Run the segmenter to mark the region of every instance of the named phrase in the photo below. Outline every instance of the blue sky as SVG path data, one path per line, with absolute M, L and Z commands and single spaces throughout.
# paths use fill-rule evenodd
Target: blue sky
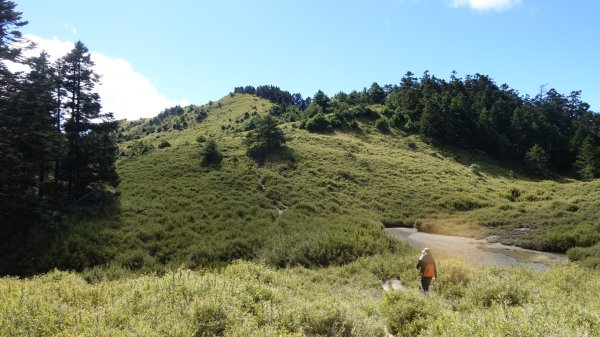
M 16 0 L 17 8 L 30 23 L 22 29 L 47 49 L 65 50 L 57 47 L 63 42 L 81 40 L 98 56 L 99 72 L 104 73 L 105 87 L 101 93 L 105 106 L 121 117 L 134 118 L 154 115 L 168 105 L 178 103 L 201 104 L 218 99 L 240 85 L 274 84 L 286 90 L 312 96 L 319 88 L 331 96 L 339 91 L 359 90 L 375 81 L 381 84 L 398 83 L 408 69 L 419 76 L 426 70 L 440 78 L 448 78 L 452 70 L 457 70 L 459 77 L 475 73 L 488 74 L 499 84 L 506 83 L 523 94 L 537 95 L 541 84 L 567 94 L 572 90 L 582 90 L 582 99 L 590 104 L 593 111 L 600 111 L 600 19 L 600 1 L 506 0 L 393 0 L 347 1 L 280 0 L 248 1 L 234 0 L 212 1 L 126 1 Z

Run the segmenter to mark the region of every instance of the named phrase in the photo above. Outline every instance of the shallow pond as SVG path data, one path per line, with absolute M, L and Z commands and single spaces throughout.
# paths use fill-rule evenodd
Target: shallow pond
M 505 245 L 498 243 L 491 243 L 486 240 L 444 235 L 432 234 L 422 232 L 418 232 L 413 228 L 389 228 L 385 230 L 395 238 L 404 241 L 417 248 L 429 247 L 435 256 L 437 251 L 463 258 L 475 263 L 487 265 L 506 266 L 527 266 L 537 270 L 543 270 L 556 263 L 567 263 L 568 259 L 565 254 L 558 254 L 525 249 L 518 247 Z

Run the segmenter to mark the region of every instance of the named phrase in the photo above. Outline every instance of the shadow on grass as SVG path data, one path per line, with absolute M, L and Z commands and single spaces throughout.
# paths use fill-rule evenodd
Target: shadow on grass
M 27 277 L 47 272 L 55 268 L 80 271 L 85 268 L 95 266 L 106 262 L 107 257 L 101 253 L 106 250 L 101 247 L 111 243 L 101 241 L 99 228 L 92 230 L 86 226 L 82 229 L 79 223 L 91 220 L 117 227 L 121 225 L 119 205 L 120 194 L 106 191 L 95 191 L 79 199 L 74 201 L 64 207 L 59 211 L 50 212 L 37 216 L 25 217 L 19 220 L 22 228 L 0 238 L 0 276 L 7 275 Z
M 287 164 L 290 168 L 295 168 L 297 164 L 297 157 L 295 151 L 291 148 L 287 146 L 284 146 L 276 150 L 268 153 L 255 154 L 252 158 L 259 166 L 266 166 L 270 164 Z
M 570 176 L 565 172 L 556 173 L 558 172 L 547 171 L 542 174 L 535 173 L 529 170 L 521 163 L 514 160 L 504 159 L 500 159 L 475 150 L 464 149 L 435 142 L 430 144 L 444 157 L 451 158 L 457 162 L 465 166 L 478 165 L 478 172 L 473 172 L 480 177 L 482 173 L 491 177 L 522 180 L 532 182 L 540 182 L 546 180 L 550 180 L 557 183 L 566 183 L 575 178 Z

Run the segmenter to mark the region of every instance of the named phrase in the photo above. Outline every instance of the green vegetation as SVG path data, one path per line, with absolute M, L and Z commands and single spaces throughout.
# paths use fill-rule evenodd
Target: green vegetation
M 183 265 L 190 268 L 224 265 L 235 259 L 261 261 L 273 266 L 321 266 L 344 264 L 362 256 L 394 251 L 394 245 L 383 230 L 384 226 L 416 226 L 423 231 L 478 237 L 499 234 L 501 242 L 532 248 L 564 252 L 579 246 L 571 255 L 585 265 L 596 266 L 598 210 L 600 206 L 600 186 L 598 181 L 558 180 L 535 180 L 525 168 L 500 165 L 491 158 L 449 147 L 431 146 L 416 136 L 394 129 L 385 135 L 376 130 L 375 119 L 358 119 L 359 131 L 312 133 L 288 123 L 275 127 L 285 134 L 287 150 L 260 165 L 247 156 L 247 135 L 257 131 L 244 131 L 245 113 L 267 116 L 273 103 L 245 94 L 233 94 L 212 105 L 194 108 L 210 111 L 202 123 L 191 124 L 187 129 L 146 135 L 143 139 L 121 143 L 120 148 L 128 155 L 119 157 L 117 168 L 121 180 L 118 206 L 79 208 L 64 218 L 62 225 L 27 244 L 4 260 L 2 265 L 21 266 L 10 273 L 32 274 L 50 270 L 54 267 L 77 270 L 101 266 L 137 271 L 163 271 Z M 197 139 L 213 135 L 223 156 L 219 171 L 203 167 L 200 151 L 208 143 L 198 143 Z M 184 106 L 183 115 L 169 118 L 190 117 L 194 110 Z M 173 146 L 152 152 L 164 140 Z M 129 131 L 134 133 L 148 125 L 146 120 Z M 364 110 L 376 111 L 382 107 L 372 106 Z M 223 129 L 230 119 L 233 125 Z
M 202 148 L 200 152 L 200 155 L 202 159 L 201 162 L 203 166 L 213 166 L 217 167 L 220 166 L 223 159 L 223 155 L 219 149 L 217 142 L 213 139 L 209 139 L 206 143 Z
M 29 279 L 0 278 L 0 287 L 3 297 L 0 307 L 0 335 L 7 336 L 35 335 L 40 336 L 116 335 L 177 336 L 386 336 L 385 330 L 403 336 L 600 336 L 600 302 L 596 299 L 600 286 L 600 273 L 571 265 L 556 267 L 546 273 L 516 268 L 504 269 L 478 267 L 446 257 L 438 257 L 441 278 L 433 282 L 429 297 L 420 294 L 418 276 L 413 264 L 418 252 L 403 249 L 400 253 L 359 259 L 343 266 L 320 269 L 289 268 L 276 269 L 250 262 L 235 262 L 222 269 L 205 271 L 174 270 L 163 275 L 124 276 L 114 280 L 107 279 L 105 271 L 99 275 L 93 270 L 81 274 L 55 271 Z M 398 278 L 406 288 L 403 292 L 382 292 L 381 281 L 388 277 Z
M 271 115 L 268 115 L 264 118 L 257 116 L 254 120 L 255 128 L 249 132 L 248 131 L 246 142 L 245 142 L 248 147 L 247 154 L 251 157 L 262 162 L 266 157 L 282 150 L 286 140 L 283 132 L 277 127 L 278 123 Z
M 21 55 L 22 49 L 29 48 L 30 41 L 22 41 L 19 29 L 28 23 L 21 20 L 22 13 L 15 11 L 16 5 L 10 1 L 0 0 L 0 135 L 0 257 L 0 274 L 23 272 L 20 258 L 16 263 L 10 262 L 26 246 L 50 239 L 48 233 L 57 228 L 65 215 L 76 206 L 114 202 L 116 197 L 110 195 L 119 182 L 115 166 L 117 147 L 114 135 L 117 125 L 111 113 L 101 113 L 100 97 L 94 90 L 100 78 L 92 69 L 94 65 L 88 48 L 80 41 L 76 42 L 72 50 L 51 64 L 49 54 L 42 52 L 39 56 L 26 58 Z M 19 64 L 30 71 L 12 73 L 7 66 L 7 62 Z
M 158 146 L 159 150 L 161 148 L 171 147 L 171 145 L 168 141 L 164 140 L 160 142 Z
M 2 222 L 1 275 L 35 276 L 26 280 L 7 276 L 0 279 L 0 335 L 11 335 L 342 336 L 385 336 L 386 330 L 400 336 L 470 336 L 515 335 L 597 336 L 600 329 L 599 285 L 600 249 L 600 180 L 595 180 L 599 167 L 597 117 L 579 100 L 577 91 L 565 97 L 552 90 L 533 99 L 519 97 L 517 93 L 481 75 L 446 82 L 425 74 L 419 81 L 408 72 L 399 86 L 373 84 L 362 92 L 340 93 L 331 98 L 321 91 L 306 99 L 273 86 L 239 87 L 223 99 L 200 106 L 172 107 L 149 119 L 94 124 L 89 121 L 99 116 L 98 96 L 90 92 L 71 93 L 86 101 L 85 110 L 69 100 L 63 107 L 52 105 L 75 78 L 65 78 L 64 87 L 50 90 L 40 67 L 21 82 L 1 82 L 2 120 L 9 136 L 0 140 L 0 150 L 11 155 L 1 165 L 0 195 L 3 199 Z M 501 242 L 537 249 L 566 252 L 573 263 L 543 272 L 521 269 L 482 268 L 439 255 L 440 276 L 427 299 L 419 293 L 414 251 L 386 235 L 384 227 L 415 227 L 422 231 L 478 237 L 497 235 Z M 83 68 L 90 67 L 86 47 L 80 43 L 62 62 L 83 62 Z M 390 277 L 399 278 L 406 290 L 383 294 L 381 284 Z M 72 114 L 60 133 L 51 112 L 59 107 Z M 36 139 L 48 139 L 46 145 L 30 150 L 18 130 Z M 20 15 L 11 14 L 3 25 L 20 28 Z M 13 3 L 0 0 L 0 10 L 12 12 Z M 577 171 L 585 180 L 576 180 L 562 173 Z M 97 80 L 91 72 L 85 71 L 89 88 Z M 12 57 L 3 40 L 0 57 Z M 24 116 L 40 117 L 25 128 Z M 3 77 L 13 79 L 0 62 Z M 43 56 L 35 61 L 46 66 Z

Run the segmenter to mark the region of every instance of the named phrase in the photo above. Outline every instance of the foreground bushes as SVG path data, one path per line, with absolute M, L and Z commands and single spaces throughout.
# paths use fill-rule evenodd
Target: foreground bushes
M 514 268 L 481 268 L 438 255 L 439 280 L 434 281 L 428 298 L 420 293 L 417 273 L 413 265 L 417 252 L 403 249 L 401 253 L 365 257 L 343 266 L 318 269 L 293 268 L 275 269 L 254 263 L 238 261 L 217 270 L 197 272 L 182 270 L 168 272 L 164 275 L 128 276 L 123 274 L 111 281 L 116 274 L 109 270 L 110 275 L 97 273 L 91 285 L 84 280 L 91 273 L 79 274 L 55 271 L 30 279 L 0 278 L 0 336 L 69 336 L 92 335 L 195 336 L 386 336 L 385 330 L 402 336 L 600 336 L 600 303 L 597 299 L 600 283 L 599 272 L 572 265 L 560 266 L 544 272 Z M 382 293 L 381 281 L 389 277 L 398 278 L 407 289 L 401 292 Z
M 201 273 L 182 270 L 168 273 L 161 277 L 151 276 L 126 277 L 116 281 L 101 281 L 95 284 L 87 284 L 79 274 L 55 271 L 29 280 L 10 278 L 0 279 L 0 290 L 4 294 L 0 309 L 0 336 L 77 336 L 81 335 L 102 336 L 225 336 L 365 336 L 384 337 L 384 328 L 373 311 L 363 310 L 370 298 L 362 294 L 359 286 L 350 286 L 355 290 L 338 293 L 330 292 L 336 285 L 313 281 L 324 272 L 300 270 L 276 271 L 253 263 L 237 262 L 219 271 Z
M 439 308 L 435 308 L 428 299 L 421 295 L 413 292 L 391 292 L 386 294 L 382 303 L 382 313 L 385 318 L 387 327 L 392 334 L 402 336 L 415 336 L 428 327 L 435 319 L 439 312 Z
M 575 336 L 600 336 L 600 304 L 593 294 L 600 286 L 597 273 L 572 265 L 556 267 L 547 272 L 537 272 L 527 269 L 514 268 L 504 269 L 467 267 L 464 263 L 451 262 L 448 266 L 442 259 L 440 269 L 448 272 L 441 273 L 441 278 L 432 284 L 433 288 L 428 297 L 423 296 L 418 290 L 413 289 L 403 293 L 389 293 L 384 296 L 381 309 L 388 330 L 398 336 Z
M 111 281 L 113 274 L 95 278 L 90 285 L 81 274 L 55 271 L 30 279 L 0 278 L 0 336 L 77 336 L 81 335 L 210 336 L 350 336 L 386 337 L 386 331 L 404 336 L 600 336 L 600 303 L 597 299 L 600 283 L 599 272 L 572 265 L 559 266 L 545 272 L 514 268 L 481 268 L 437 255 L 441 279 L 434 281 L 428 298 L 419 291 L 418 275 L 413 265 L 417 252 L 404 250 L 400 253 L 361 258 L 344 266 L 315 269 L 294 268 L 274 269 L 254 263 L 238 261 L 217 270 L 198 272 L 183 270 L 171 271 L 163 275 L 129 276 L 124 274 Z M 399 278 L 407 290 L 382 293 L 381 282 L 388 277 Z
M 600 244 L 595 244 L 594 246 L 588 247 L 576 247 L 572 248 L 567 251 L 567 255 L 571 261 L 576 261 L 583 265 L 583 266 L 596 269 L 600 269 Z

